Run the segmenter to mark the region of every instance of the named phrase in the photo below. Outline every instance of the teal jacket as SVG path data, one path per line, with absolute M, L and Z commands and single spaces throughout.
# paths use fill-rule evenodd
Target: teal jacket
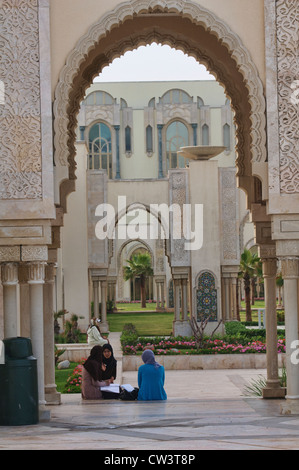
M 167 395 L 164 389 L 165 373 L 164 367 L 162 366 L 156 368 L 154 364 L 145 364 L 140 366 L 138 370 L 138 385 L 139 389 L 138 396 L 138 400 L 167 400 Z

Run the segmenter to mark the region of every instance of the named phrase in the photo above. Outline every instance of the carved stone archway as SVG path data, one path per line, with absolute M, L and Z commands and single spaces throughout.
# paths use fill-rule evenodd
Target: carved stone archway
M 263 93 L 263 87 L 255 65 L 239 37 L 217 16 L 201 6 L 190 1 L 180 0 L 167 1 L 162 0 L 140 1 L 132 0 L 123 3 L 94 23 L 80 40 L 69 55 L 61 72 L 55 92 L 54 108 L 54 139 L 56 172 L 55 176 L 56 202 L 66 210 L 66 196 L 75 189 L 75 134 L 77 123 L 76 117 L 86 89 L 101 69 L 128 50 L 132 50 L 141 45 L 157 42 L 169 45 L 182 50 L 204 64 L 224 88 L 231 101 L 235 116 L 237 144 L 237 175 L 240 186 L 246 191 L 248 198 L 248 208 L 255 200 L 254 191 L 253 174 L 259 177 L 266 186 L 268 181 L 263 181 L 263 167 L 266 161 L 265 101 Z

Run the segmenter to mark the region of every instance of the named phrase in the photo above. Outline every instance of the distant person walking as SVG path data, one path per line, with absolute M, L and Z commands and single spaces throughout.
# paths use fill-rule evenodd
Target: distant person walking
M 98 345 L 103 346 L 104 344 L 108 344 L 109 342 L 107 339 L 102 337 L 100 329 L 98 325 L 96 324 L 100 321 L 99 320 L 93 319 L 90 324 L 87 331 L 87 340 L 88 344 L 94 346 L 94 345 Z

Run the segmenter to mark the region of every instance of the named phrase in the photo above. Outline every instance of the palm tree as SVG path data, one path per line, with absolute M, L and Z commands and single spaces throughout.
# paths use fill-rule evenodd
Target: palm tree
M 251 308 L 250 287 L 251 283 L 251 279 L 256 275 L 257 267 L 260 261 L 260 259 L 256 254 L 252 254 L 249 250 L 245 249 L 241 255 L 240 266 L 240 277 L 242 277 L 244 281 L 245 298 L 246 312 L 246 321 L 252 321 Z
M 141 295 L 141 307 L 144 308 L 146 307 L 145 283 L 147 277 L 153 275 L 153 270 L 151 266 L 151 257 L 149 253 L 138 253 L 140 254 L 133 255 L 130 260 L 126 261 L 130 264 L 124 267 L 124 279 L 126 280 L 133 279 L 137 277 L 141 278 L 140 279 Z

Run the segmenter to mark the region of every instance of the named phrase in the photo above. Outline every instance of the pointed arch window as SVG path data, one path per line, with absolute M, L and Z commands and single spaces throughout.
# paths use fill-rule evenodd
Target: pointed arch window
M 166 153 L 167 169 L 179 168 L 183 168 L 187 166 L 188 160 L 181 156 L 177 154 L 181 147 L 189 145 L 189 132 L 187 126 L 183 122 L 179 121 L 172 121 L 168 126 L 166 130 Z
M 109 178 L 112 178 L 112 145 L 111 132 L 109 127 L 105 123 L 100 122 L 95 124 L 90 128 L 89 133 L 89 154 L 88 169 L 101 169 L 106 170 Z
M 230 151 L 231 146 L 230 137 L 230 126 L 226 123 L 223 127 L 223 144 L 226 148 L 226 151 Z
M 209 145 L 209 126 L 206 124 L 205 123 L 202 127 L 202 145 L 207 146 Z
M 132 151 L 131 133 L 131 129 L 130 126 L 126 126 L 125 129 L 125 149 L 126 153 L 131 153 Z
M 152 154 L 153 150 L 153 130 L 152 126 L 148 125 L 146 128 L 146 150 L 147 154 Z

